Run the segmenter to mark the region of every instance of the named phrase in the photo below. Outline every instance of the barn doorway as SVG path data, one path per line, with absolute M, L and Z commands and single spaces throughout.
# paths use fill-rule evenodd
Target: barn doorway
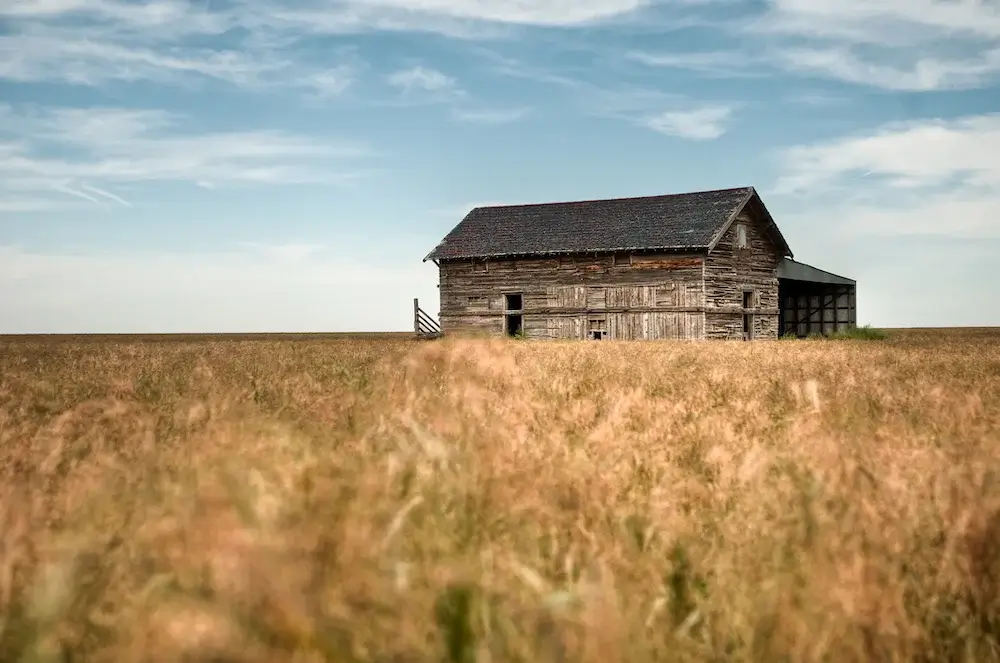
M 516 337 L 523 335 L 523 298 L 521 293 L 506 293 L 504 296 L 505 320 L 505 331 L 507 336 Z
M 506 315 L 506 332 L 509 337 L 516 337 L 522 335 L 522 315 Z

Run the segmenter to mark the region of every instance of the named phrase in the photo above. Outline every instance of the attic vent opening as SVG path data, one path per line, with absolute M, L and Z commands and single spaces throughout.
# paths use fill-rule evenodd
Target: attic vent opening
M 741 223 L 736 226 L 736 249 L 746 249 L 748 246 L 746 225 Z

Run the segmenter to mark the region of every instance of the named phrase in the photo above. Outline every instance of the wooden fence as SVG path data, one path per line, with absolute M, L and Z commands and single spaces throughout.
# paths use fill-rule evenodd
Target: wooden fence
M 440 325 L 424 311 L 420 308 L 418 299 L 414 298 L 413 302 L 414 314 L 414 332 L 417 337 L 423 339 L 430 339 L 437 338 L 442 336 L 442 331 Z

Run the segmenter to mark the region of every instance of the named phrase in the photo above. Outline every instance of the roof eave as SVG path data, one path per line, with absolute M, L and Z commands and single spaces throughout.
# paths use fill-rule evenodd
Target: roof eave
M 592 248 L 576 250 L 540 251 L 510 253 L 470 254 L 450 255 L 444 256 L 438 255 L 434 257 L 441 260 L 502 259 L 533 257 L 546 257 L 572 255 L 605 254 L 629 251 L 681 251 L 701 253 L 707 251 L 708 245 L 676 245 L 674 246 L 628 246 L 608 248 Z

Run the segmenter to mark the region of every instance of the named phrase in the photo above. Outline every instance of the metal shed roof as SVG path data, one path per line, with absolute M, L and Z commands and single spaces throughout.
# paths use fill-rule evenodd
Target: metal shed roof
M 785 257 L 778 266 L 777 273 L 779 279 L 793 280 L 838 285 L 857 285 L 855 280 L 840 276 Z

